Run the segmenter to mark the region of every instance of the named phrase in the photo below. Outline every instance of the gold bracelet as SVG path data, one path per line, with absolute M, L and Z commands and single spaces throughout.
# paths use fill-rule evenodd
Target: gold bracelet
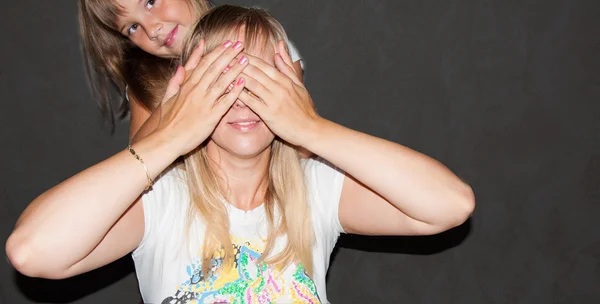
M 128 145 L 128 149 L 131 154 L 141 163 L 145 171 L 148 182 L 144 191 L 146 191 L 150 189 L 153 183 L 153 182 L 149 175 L 148 169 L 143 160 L 135 151 L 131 146 L 132 145 Z

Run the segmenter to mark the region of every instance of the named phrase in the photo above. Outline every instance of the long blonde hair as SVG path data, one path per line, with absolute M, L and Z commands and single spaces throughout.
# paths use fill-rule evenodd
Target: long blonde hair
M 312 275 L 312 247 L 314 239 L 310 209 L 308 202 L 304 174 L 297 150 L 276 137 L 271 146 L 268 171 L 266 176 L 267 188 L 264 201 L 267 216 L 268 234 L 265 249 L 260 260 L 281 269 L 292 262 L 299 261 L 304 267 L 307 274 Z M 204 220 L 206 228 L 202 253 L 202 272 L 207 274 L 209 262 L 214 253 L 218 253 L 225 268 L 233 266 L 234 251 L 230 234 L 229 218 L 223 198 L 224 189 L 220 189 L 219 180 L 223 178 L 216 173 L 214 168 L 215 164 L 207 155 L 205 143 L 185 157 L 186 177 L 190 194 L 190 221 L 199 216 Z M 186 62 L 194 48 L 201 39 L 205 39 L 206 53 L 227 39 L 235 40 L 241 28 L 245 29 L 244 43 L 246 50 L 264 50 L 268 47 L 275 49 L 278 41 L 286 38 L 284 29 L 272 16 L 262 9 L 225 5 L 214 8 L 201 18 L 192 31 L 183 48 L 182 63 Z M 287 243 L 280 253 L 271 256 L 277 237 L 287 236 Z
M 124 14 L 123 10 L 116 0 L 79 0 L 78 5 L 82 53 L 89 83 L 93 94 L 104 116 L 113 128 L 115 121 L 126 116 L 129 111 L 128 103 L 125 97 L 125 91 L 128 83 L 133 81 L 126 71 L 130 68 L 126 67 L 130 60 L 135 60 L 135 52 L 130 51 L 139 48 L 117 30 L 117 19 Z M 211 8 L 209 1 L 202 0 L 186 0 L 198 18 Z M 115 88 L 120 93 L 115 95 Z

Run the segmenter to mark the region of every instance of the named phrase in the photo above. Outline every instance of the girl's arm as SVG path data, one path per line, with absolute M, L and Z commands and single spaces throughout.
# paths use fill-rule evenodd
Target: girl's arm
M 129 142 L 133 142 L 132 140 L 136 134 L 142 126 L 151 115 L 151 112 L 144 107 L 134 98 L 129 98 L 130 114 L 130 123 L 129 138 Z
M 472 213 L 474 206 L 474 197 L 471 188 L 439 162 L 425 155 L 398 144 L 349 129 L 322 118 L 315 113 L 310 96 L 291 68 L 279 55 L 274 55 L 277 69 L 258 58 L 249 56 L 251 64 L 243 71 L 247 81 L 246 87 L 258 98 L 245 92 L 240 95 L 240 99 L 257 113 L 273 132 L 292 144 L 301 146 L 326 159 L 347 173 L 341 195 L 339 217 L 345 231 L 353 233 L 383 235 L 412 235 L 435 234 L 463 223 Z

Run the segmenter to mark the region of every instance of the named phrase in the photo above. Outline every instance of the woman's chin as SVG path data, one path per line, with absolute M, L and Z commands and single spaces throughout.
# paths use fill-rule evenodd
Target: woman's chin
M 233 148 L 228 151 L 231 155 L 241 159 L 250 159 L 255 158 L 260 156 L 267 151 L 266 151 L 269 146 L 257 147 L 251 147 L 245 146 L 243 147 Z
M 267 153 L 270 146 L 270 144 L 265 143 L 261 145 L 255 142 L 242 142 L 231 144 L 233 143 L 221 143 L 212 139 L 207 147 L 209 150 L 213 150 L 222 156 L 227 155 L 237 158 L 242 159 L 250 159 L 258 157 L 262 155 L 263 153 Z

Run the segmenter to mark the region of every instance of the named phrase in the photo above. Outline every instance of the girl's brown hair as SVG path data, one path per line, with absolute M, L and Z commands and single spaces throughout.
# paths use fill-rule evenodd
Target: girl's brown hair
M 126 95 L 130 102 L 137 102 L 147 110 L 151 112 L 159 106 L 165 94 L 168 82 L 175 72 L 177 67 L 177 61 L 172 59 L 162 58 L 149 54 L 138 48 L 132 48 L 125 56 L 125 69 L 123 70 L 124 78 L 128 79 L 126 91 Z
M 314 236 L 303 171 L 297 150 L 277 137 L 271 144 L 269 165 L 265 178 L 267 189 L 264 198 L 264 205 L 267 216 L 268 234 L 264 251 L 260 260 L 281 269 L 292 262 L 300 262 L 308 274 L 313 273 L 312 248 Z M 203 273 L 207 274 L 210 260 L 216 252 L 224 260 L 225 268 L 233 266 L 234 253 L 231 238 L 229 233 L 230 225 L 227 211 L 223 198 L 227 196 L 227 188 L 222 189 L 219 184 L 227 185 L 226 179 L 216 173 L 215 162 L 208 158 L 205 143 L 185 157 L 185 174 L 190 194 L 190 222 L 199 216 L 203 219 L 206 227 L 202 253 L 203 257 Z M 225 5 L 214 8 L 201 18 L 186 41 L 183 49 L 182 64 L 187 61 L 191 53 L 201 39 L 205 39 L 206 53 L 227 39 L 234 41 L 238 39 L 238 35 L 243 32 L 245 51 L 259 56 L 268 52 L 268 48 L 275 51 L 279 40 L 287 40 L 283 27 L 270 14 L 260 9 Z M 276 239 L 283 236 L 288 240 L 281 253 L 272 255 Z
M 111 126 L 114 127 L 115 120 L 121 119 L 128 114 L 129 108 L 125 96 L 127 84 L 132 80 L 124 70 L 128 70 L 126 54 L 137 47 L 117 30 L 117 18 L 125 13 L 116 0 L 79 0 L 78 4 L 80 29 L 82 41 L 82 49 L 86 71 L 93 95 L 97 101 L 102 113 L 108 120 Z M 211 8 L 209 1 L 203 0 L 187 0 L 198 17 Z

